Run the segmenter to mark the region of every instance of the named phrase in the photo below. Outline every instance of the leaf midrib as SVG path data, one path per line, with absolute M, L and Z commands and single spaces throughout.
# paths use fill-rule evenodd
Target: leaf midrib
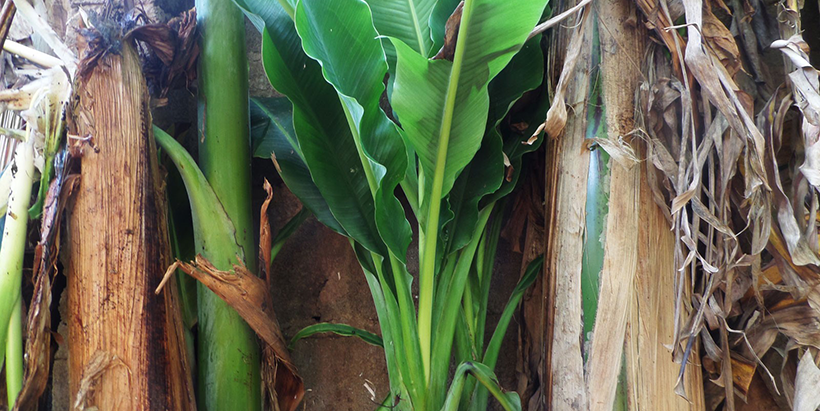
M 426 56 L 427 50 L 424 49 L 424 45 L 423 36 L 421 32 L 421 28 L 416 9 L 415 0 L 408 0 L 407 2 L 410 8 L 410 11 L 412 16 L 412 20 L 416 34 L 417 39 L 419 48 L 419 54 Z
M 452 67 L 449 76 L 448 84 L 442 116 L 442 122 L 439 131 L 439 142 L 436 155 L 436 160 L 432 184 L 424 248 L 424 258 L 420 275 L 419 322 L 422 357 L 426 380 L 430 379 L 432 335 L 432 313 L 434 289 L 435 261 L 441 203 L 444 179 L 456 99 L 468 35 L 465 29 L 470 25 L 473 1 L 465 0 L 462 12 L 462 19 L 459 29 Z

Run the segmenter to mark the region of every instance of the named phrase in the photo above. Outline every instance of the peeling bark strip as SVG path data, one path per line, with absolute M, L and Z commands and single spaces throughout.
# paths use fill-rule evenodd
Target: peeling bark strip
M 662 211 L 654 202 L 651 190 L 647 182 L 646 167 L 651 164 L 643 164 L 640 191 L 640 223 L 637 244 L 638 262 L 634 282 L 634 289 L 627 327 L 625 358 L 630 409 L 640 410 L 696 411 L 705 410 L 701 369 L 691 361 L 687 366 L 686 372 L 681 383 L 685 388 L 688 399 L 676 394 L 675 389 L 681 365 L 675 361 L 668 346 L 674 343 L 675 277 L 674 248 L 675 238 Z M 701 358 L 696 352 L 691 358 Z
M 152 133 L 147 91 L 137 55 L 129 43 L 124 42 L 121 55 L 107 54 L 99 58 L 78 86 L 76 105 L 69 121 L 69 133 L 89 139 L 69 141 L 73 153 L 82 152 L 82 178 L 73 203 L 68 207 L 70 260 L 68 274 L 69 380 L 71 401 L 102 410 L 179 410 L 195 408 L 189 367 L 185 351 L 175 285 L 156 296 L 153 291 L 171 261 L 164 194 L 156 160 L 157 154 Z M 93 360 L 102 354 L 115 359 L 119 366 L 106 367 L 97 373 L 88 388 L 78 395 L 82 379 L 93 370 Z
M 542 285 L 542 293 L 547 314 L 544 351 L 540 352 L 541 392 L 529 397 L 527 410 L 587 410 L 587 398 L 584 381 L 583 334 L 581 281 L 584 247 L 585 210 L 589 164 L 589 151 L 583 149 L 585 136 L 591 64 L 592 30 L 588 9 L 580 19 L 567 22 L 567 28 L 559 34 L 559 44 L 570 44 L 569 48 L 556 47 L 562 51 L 567 50 L 561 74 L 562 79 L 574 79 L 565 85 L 567 111 L 562 100 L 555 110 L 568 114 L 560 120 L 559 135 L 550 135 L 547 139 L 546 196 L 545 209 L 547 237 L 545 268 L 546 281 Z
M 611 167 L 609 210 L 603 267 L 600 277 L 599 309 L 593 330 L 593 335 L 588 364 L 587 384 L 590 411 L 600 411 L 611 410 L 615 399 L 622 359 L 627 321 L 633 296 L 633 284 L 638 262 L 638 243 L 640 200 L 640 166 L 629 162 L 620 162 L 613 156 Z M 634 129 L 634 97 L 640 78 L 640 65 L 647 32 L 637 26 L 634 11 L 627 0 L 604 0 L 599 5 L 599 26 L 601 53 L 602 92 L 609 140 L 618 144 L 622 138 L 625 145 L 633 145 L 633 140 L 630 136 Z

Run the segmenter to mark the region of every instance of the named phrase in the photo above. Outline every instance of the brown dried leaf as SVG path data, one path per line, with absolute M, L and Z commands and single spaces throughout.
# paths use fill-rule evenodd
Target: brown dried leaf
M 778 225 L 787 245 L 791 259 L 796 265 L 806 265 L 811 264 L 820 265 L 820 259 L 810 246 L 809 242 L 817 243 L 816 236 L 812 238 L 806 236 L 807 232 L 804 227 L 795 215 L 793 205 L 786 193 L 781 182 L 779 167 L 777 163 L 777 151 L 780 147 L 783 124 L 790 100 L 787 94 L 778 100 L 779 93 L 775 93 L 758 116 L 758 123 L 766 136 L 767 148 L 766 167 L 769 180 L 774 182 L 773 198 L 776 206 Z
M 744 344 L 738 340 L 740 353 L 747 358 L 761 357 L 766 353 L 775 341 L 778 333 L 782 333 L 800 345 L 809 346 L 820 348 L 820 314 L 805 302 L 789 305 L 784 308 L 772 310 L 764 319 L 748 328 L 745 335 L 753 352 Z
M 551 105 L 548 111 L 543 127 L 539 127 L 539 130 L 543 129 L 547 135 L 553 138 L 557 138 L 562 135 L 567 122 L 566 97 L 567 89 L 570 82 L 574 80 L 575 72 L 575 67 L 582 51 L 585 34 L 585 27 L 587 23 L 591 8 L 585 7 L 568 47 L 568 51 L 564 63 Z
M 260 214 L 260 236 L 258 251 L 258 262 L 261 272 L 261 276 L 265 281 L 267 285 L 267 289 L 270 289 L 271 283 L 270 273 L 269 272 L 271 265 L 272 235 L 268 215 L 268 209 L 272 200 L 273 192 L 272 186 L 265 177 L 263 187 L 267 194 L 266 198 L 261 207 Z
M 251 273 L 237 257 L 238 264 L 234 264 L 232 271 L 220 271 L 201 255 L 197 255 L 194 264 L 177 261 L 169 267 L 162 282 L 156 290 L 159 291 L 177 268 L 193 277 L 212 291 L 236 311 L 256 333 L 264 343 L 263 357 L 266 361 L 263 367 L 267 384 L 273 383 L 273 388 L 268 384 L 268 393 L 276 398 L 280 411 L 294 411 L 304 395 L 303 383 L 290 358 L 274 312 L 271 297 L 265 281 Z M 269 348 L 273 353 L 266 353 Z M 275 375 L 272 382 L 270 375 Z M 273 360 L 275 364 L 268 363 Z
M 79 183 L 79 175 L 63 176 L 62 162 L 57 162 L 57 176 L 51 183 L 45 200 L 41 224 L 41 239 L 35 250 L 34 280 L 35 284 L 27 321 L 25 367 L 23 386 L 12 410 L 37 410 L 39 398 L 45 390 L 48 383 L 51 361 L 51 303 L 52 299 L 51 288 L 51 280 L 55 271 L 59 248 L 59 231 L 61 216 L 67 200 Z M 65 160 L 65 156 L 62 154 L 57 158 Z
M 444 44 L 437 54 L 432 58 L 433 60 L 442 59 L 450 61 L 453 61 L 460 26 L 464 3 L 464 1 L 462 0 L 448 19 L 445 25 L 445 33 Z
M 585 144 L 587 148 L 594 143 L 604 150 L 610 157 L 624 167 L 628 169 L 640 162 L 633 148 L 630 144 L 626 143 L 624 139 L 621 137 L 616 140 L 610 139 L 596 138 L 586 139 Z
M 183 86 L 187 88 L 194 86 L 197 74 L 196 63 L 199 53 L 199 47 L 196 40 L 196 9 L 192 8 L 164 24 L 148 24 L 137 27 L 126 34 L 125 38 L 139 41 L 146 45 L 149 51 L 145 59 L 143 71 L 152 93 L 163 99 L 171 89 L 178 86 Z
M 737 73 L 742 67 L 738 47 L 731 32 L 721 21 L 714 16 L 710 10 L 704 8 L 703 13 L 703 25 L 702 30 L 705 43 L 726 69 L 730 77 L 734 78 Z
M 736 394 L 740 395 L 743 400 L 745 401 L 749 393 L 749 389 L 757 367 L 755 362 L 747 360 L 736 355 L 731 356 L 732 379 Z
M 817 389 L 820 387 L 820 370 L 814 360 L 810 350 L 807 350 L 803 355 L 798 365 L 795 383 L 794 403 L 793 408 L 794 411 L 815 411 L 820 405 L 820 390 Z
M 796 35 L 786 40 L 777 40 L 771 44 L 771 48 L 778 49 L 786 55 L 798 69 L 788 74 L 792 84 L 795 101 L 808 122 L 816 126 L 820 126 L 820 80 L 818 80 L 818 71 L 810 64 L 808 56 L 804 50 L 808 48 L 801 35 Z

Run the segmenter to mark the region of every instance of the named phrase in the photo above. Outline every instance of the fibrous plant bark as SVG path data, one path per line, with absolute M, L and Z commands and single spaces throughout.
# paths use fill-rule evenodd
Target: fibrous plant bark
M 639 159 L 643 158 L 642 140 L 636 137 L 642 125 L 636 125 L 636 90 L 642 77 L 643 48 L 649 34 L 636 23 L 634 11 L 628 2 L 612 0 L 591 7 L 589 22 L 569 25 L 577 40 L 570 42 L 553 104 L 567 104 L 566 116 L 555 105 L 546 119 L 546 128 L 557 141 L 551 143 L 548 151 L 547 202 L 548 230 L 547 255 L 548 295 L 552 301 L 546 331 L 551 357 L 547 357 L 542 392 L 530 397 L 530 410 L 540 406 L 554 409 L 601 410 L 640 409 L 702 409 L 703 393 L 698 370 L 690 365 L 679 384 L 686 387 L 691 403 L 682 398 L 675 389 L 680 367 L 666 346 L 673 341 L 675 314 L 673 284 L 676 274 L 673 259 L 673 235 L 668 229 L 661 209 L 653 204 L 645 170 Z M 590 180 L 586 179 L 588 149 L 597 150 L 595 161 L 590 163 Z M 584 230 L 584 201 L 588 201 L 586 212 L 606 214 L 592 217 Z M 563 84 L 568 74 L 574 81 L 568 85 Z M 576 69 L 570 64 L 578 53 Z M 566 188 L 567 182 L 575 180 L 571 190 Z M 601 243 L 600 251 L 589 246 Z M 584 191 L 585 184 L 597 185 Z
M 171 261 L 163 186 L 158 167 L 147 91 L 136 52 L 125 40 L 119 53 L 103 52 L 98 59 L 87 59 L 81 72 L 88 74 L 78 80 L 76 104 L 69 116 L 69 146 L 73 155 L 82 157 L 81 181 L 72 204 L 68 208 L 68 322 L 70 400 L 72 409 L 93 407 L 110 410 L 193 410 L 195 406 L 175 286 L 168 287 L 158 296 L 153 291 Z
M 547 136 L 546 221 L 547 232 L 544 292 L 543 300 L 548 304 L 545 334 L 545 349 L 539 353 L 543 362 L 538 366 L 541 375 L 540 388 L 529 400 L 529 411 L 551 406 L 557 409 L 586 409 L 587 397 L 584 387 L 583 338 L 581 279 L 583 248 L 585 190 L 589 160 L 588 152 L 582 150 L 586 128 L 586 111 L 588 100 L 591 63 L 589 53 L 582 53 L 576 59 L 577 68 L 565 67 L 569 72 L 560 75 L 575 79 L 567 87 L 567 103 L 572 109 L 565 119 L 566 127 L 561 133 Z M 573 21 L 560 37 L 570 47 L 554 49 L 567 51 L 563 57 L 572 65 L 572 53 L 591 49 L 591 28 L 587 22 L 589 10 L 583 16 Z

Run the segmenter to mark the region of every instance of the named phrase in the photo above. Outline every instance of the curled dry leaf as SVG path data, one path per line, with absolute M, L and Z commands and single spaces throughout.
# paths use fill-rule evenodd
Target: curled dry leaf
M 164 24 L 148 24 L 137 27 L 126 34 L 125 38 L 132 38 L 146 45 L 147 51 L 143 58 L 143 71 L 152 94 L 160 98 L 165 98 L 170 90 L 176 87 L 194 88 L 197 75 L 196 62 L 199 55 L 199 48 L 196 33 L 196 9 L 192 8 Z
M 291 361 L 273 309 L 271 297 L 265 281 L 251 273 L 238 258 L 238 264 L 233 265 L 233 271 L 220 271 L 201 255 L 197 255 L 194 263 L 187 263 L 177 261 L 168 268 L 162 282 L 157 289 L 158 293 L 176 269 L 180 269 L 207 287 L 234 309 L 248 324 L 265 344 L 263 355 L 266 360 L 274 360 L 275 365 L 266 364 L 265 369 L 273 372 L 275 376 L 273 391 L 281 411 L 294 411 L 304 394 L 303 383 Z M 266 354 L 269 348 L 272 352 Z
M 262 205 L 260 213 L 260 238 L 258 250 L 259 257 L 259 265 L 261 273 L 261 277 L 266 281 L 269 290 L 271 285 L 271 280 L 269 271 L 271 266 L 271 255 L 273 239 L 269 222 L 268 213 L 269 206 L 272 200 L 273 190 L 268 180 L 264 179 L 263 187 L 266 193 L 266 198 Z
M 568 85 L 574 79 L 575 67 L 582 50 L 582 45 L 584 40 L 585 32 L 584 28 L 587 23 L 591 8 L 587 5 L 581 13 L 580 20 L 576 26 L 575 31 L 570 42 L 564 63 L 554 95 L 543 126 L 539 126 L 538 131 L 542 130 L 549 136 L 553 138 L 557 138 L 562 135 L 567 121 L 566 96 Z
M 820 387 L 820 370 L 814 360 L 811 350 L 806 350 L 799 363 L 797 369 L 797 375 L 795 381 L 795 389 L 793 407 L 793 411 L 813 411 L 820 407 L 820 390 L 817 389 Z
M 453 61 L 456 47 L 463 9 L 464 1 L 462 0 L 457 6 L 445 24 L 445 32 L 444 45 L 433 58 L 434 60 L 441 59 Z
M 730 77 L 734 78 L 738 71 L 742 70 L 739 50 L 737 45 L 731 32 L 708 8 L 704 8 L 703 13 L 703 25 L 702 30 L 705 42 L 707 46 L 713 54 L 727 70 Z
M 37 410 L 39 398 L 47 387 L 51 362 L 51 281 L 56 270 L 57 259 L 59 252 L 59 231 L 62 212 L 68 199 L 79 184 L 79 175 L 65 176 L 64 169 L 65 154 L 61 154 L 56 163 L 58 169 L 56 175 L 49 188 L 41 221 L 41 239 L 35 249 L 34 290 L 28 314 L 25 353 L 25 369 L 23 385 L 13 410 Z
M 598 146 L 602 149 L 614 160 L 624 167 L 628 169 L 639 163 L 639 159 L 635 153 L 633 147 L 629 144 L 625 142 L 623 138 L 619 138 L 616 140 L 600 138 L 590 138 L 585 140 L 586 149 L 590 149 L 591 145 L 594 144 Z
M 802 112 L 806 120 L 813 125 L 820 126 L 820 81 L 818 81 L 818 71 L 810 64 L 808 56 L 804 50 L 808 48 L 801 35 L 796 35 L 786 40 L 777 40 L 771 44 L 771 48 L 780 50 L 789 58 L 791 62 L 797 69 L 788 75 L 793 87 L 793 91 L 796 103 Z

